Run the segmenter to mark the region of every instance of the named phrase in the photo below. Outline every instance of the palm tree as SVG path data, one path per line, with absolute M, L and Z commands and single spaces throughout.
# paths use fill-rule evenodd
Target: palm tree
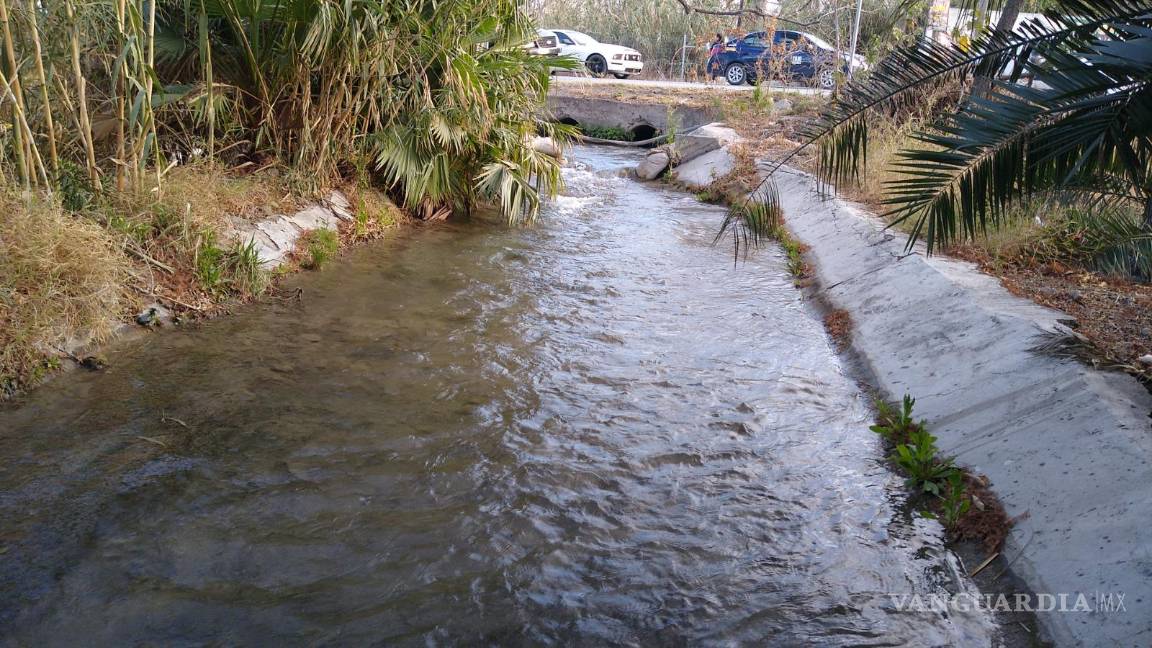
M 869 143 L 870 123 L 879 115 L 892 116 L 913 105 L 929 90 L 980 76 L 995 78 L 991 92 L 969 94 L 956 109 L 941 115 L 914 136 L 915 144 L 900 151 L 893 169 L 898 176 L 887 184 L 890 224 L 910 222 L 909 248 L 923 236 L 929 249 L 982 235 L 1005 222 L 1011 207 L 1025 199 L 1043 196 L 1093 209 L 1131 210 L 1143 215 L 1127 235 L 1147 241 L 1152 239 L 1152 11 L 1145 0 L 1062 0 L 1059 7 L 1013 31 L 992 30 L 976 38 L 967 50 L 923 40 L 893 52 L 864 80 L 847 85 L 807 130 L 802 146 L 774 164 L 773 171 L 806 146 L 819 146 L 819 177 L 835 185 L 859 178 Z M 753 240 L 766 233 L 755 222 L 742 222 L 746 210 L 733 212 L 724 226 L 745 228 Z M 1035 79 L 1030 86 L 1018 82 L 1025 73 Z M 769 176 L 759 189 L 774 192 Z

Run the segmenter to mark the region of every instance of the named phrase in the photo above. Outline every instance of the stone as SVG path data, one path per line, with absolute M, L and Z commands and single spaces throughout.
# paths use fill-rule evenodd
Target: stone
M 530 138 L 529 145 L 533 150 L 558 159 L 562 157 L 561 149 L 550 137 L 537 137 Z
M 335 230 L 337 227 L 337 220 L 332 211 L 324 207 L 317 205 L 313 205 L 290 216 L 288 220 L 302 231 L 306 231 L 318 229 L 330 229 Z
M 674 157 L 681 163 L 690 161 L 705 154 L 720 148 L 721 144 L 716 138 L 710 137 L 703 137 L 690 134 L 686 135 L 678 135 L 675 140 L 672 146 L 674 153 Z
M 1138 362 L 1142 365 L 1148 367 L 1152 367 L 1152 354 L 1146 354 L 1138 358 Z
M 740 137 L 735 130 L 727 126 L 721 122 L 715 122 L 705 125 L 693 131 L 690 135 L 696 137 L 708 137 L 716 139 L 723 146 L 727 146 L 735 143 L 739 141 Z
M 692 190 L 699 190 L 708 187 L 715 181 L 727 175 L 734 169 L 736 160 L 730 151 L 724 147 L 709 152 L 677 167 L 674 172 L 675 179 Z
M 670 161 L 670 157 L 667 151 L 662 149 L 656 149 L 651 152 L 636 166 L 635 171 L 637 178 L 644 180 L 655 180 L 669 165 Z
M 700 127 L 687 134 L 678 135 L 673 145 L 676 159 L 682 164 L 723 147 L 729 146 L 739 141 L 740 137 L 734 130 L 719 122 L 715 122 Z
M 336 217 L 345 222 L 350 222 L 354 220 L 354 216 L 351 205 L 346 196 L 341 191 L 332 190 L 326 200 L 326 203 Z
M 273 267 L 277 266 L 284 261 L 294 248 L 295 243 L 301 233 L 286 217 L 281 216 L 271 220 L 261 221 L 255 224 L 256 228 L 267 237 L 270 246 L 257 239 L 257 249 L 261 262 Z

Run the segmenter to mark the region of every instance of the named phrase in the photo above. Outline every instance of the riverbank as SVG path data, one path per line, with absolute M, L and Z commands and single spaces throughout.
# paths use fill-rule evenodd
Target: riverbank
M 205 163 L 173 168 L 167 175 L 163 191 L 139 196 L 130 193 L 99 197 L 78 187 L 58 199 L 14 194 L 4 196 L 4 213 L 0 218 L 0 284 L 5 291 L 0 310 L 0 399 L 10 398 L 40 384 L 61 369 L 78 367 L 99 371 L 106 364 L 100 349 L 120 337 L 148 328 L 177 326 L 225 313 L 234 306 L 275 289 L 278 278 L 304 268 L 318 269 L 342 247 L 377 238 L 406 218 L 380 191 L 353 183 L 322 191 L 302 189 L 278 166 L 247 173 Z

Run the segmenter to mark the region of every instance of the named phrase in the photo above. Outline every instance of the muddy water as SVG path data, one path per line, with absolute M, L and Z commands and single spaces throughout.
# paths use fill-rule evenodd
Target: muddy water
M 993 631 L 982 616 L 898 612 L 888 593 L 944 593 L 965 587 L 934 523 L 902 514 L 900 482 L 883 464 L 864 398 L 845 374 L 818 321 L 792 286 L 780 255 L 767 251 L 734 268 L 728 249 L 709 247 L 721 213 L 685 195 L 618 178 L 629 154 L 583 150 L 567 175 L 570 187 L 534 229 L 510 229 L 489 222 L 422 228 L 352 253 L 330 268 L 290 279 L 304 299 L 263 303 L 185 333 L 153 335 L 113 354 L 103 374 L 71 373 L 0 415 L 0 634 L 12 645 L 467 645 L 982 645 Z

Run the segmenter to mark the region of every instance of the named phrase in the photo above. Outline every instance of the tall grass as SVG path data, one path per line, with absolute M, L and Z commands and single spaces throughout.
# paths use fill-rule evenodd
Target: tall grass
M 126 303 L 122 290 L 129 273 L 129 261 L 110 232 L 90 221 L 78 220 L 68 215 L 52 200 L 0 192 L 0 397 L 36 380 L 45 367 L 45 359 L 57 355 L 57 348 L 66 346 L 76 338 L 100 340 L 109 335 Z
M 276 159 L 320 187 L 363 159 L 369 159 L 377 180 L 411 209 L 428 214 L 471 208 L 477 201 L 490 199 L 512 210 L 511 219 L 531 214 L 537 191 L 553 191 L 558 181 L 558 166 L 524 146 L 524 137 L 537 131 L 535 112 L 548 85 L 547 67 L 520 49 L 533 28 L 514 0 L 395 0 L 383 3 L 366 0 L 291 2 L 283 0 L 57 0 L 0 0 L 0 110 L 10 126 L 0 131 L 0 169 L 14 183 L 55 190 L 64 161 L 83 167 L 95 191 L 163 192 L 164 176 L 175 160 L 194 152 L 240 164 Z

